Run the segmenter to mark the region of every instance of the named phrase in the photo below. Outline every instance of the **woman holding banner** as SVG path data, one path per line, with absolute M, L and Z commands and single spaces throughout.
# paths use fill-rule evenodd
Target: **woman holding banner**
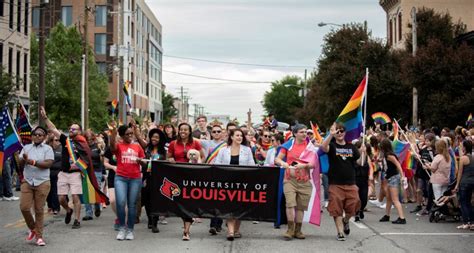
M 193 149 L 198 150 L 200 154 L 201 160 L 205 159 L 203 150 L 199 140 L 193 138 L 191 134 L 192 132 L 192 128 L 190 124 L 186 123 L 181 123 L 178 127 L 178 135 L 176 140 L 172 141 L 169 145 L 168 149 L 167 156 L 168 161 L 173 162 L 177 162 L 188 163 L 189 161 L 187 154 L 189 150 Z M 184 225 L 183 238 L 182 236 L 183 241 L 190 241 L 190 228 L 193 221 L 193 217 L 184 216 L 182 217 Z
M 307 127 L 301 124 L 298 124 L 293 127 L 292 131 L 294 138 L 284 143 L 278 155 L 275 159 L 275 163 L 285 169 L 284 187 L 284 192 L 286 200 L 286 212 L 288 223 L 288 230 L 284 235 L 285 239 L 289 240 L 293 238 L 301 239 L 305 239 L 305 235 L 301 232 L 304 213 L 308 208 L 309 202 L 311 198 L 312 190 L 312 185 L 310 181 L 310 170 L 314 167 L 316 155 L 315 148 L 310 141 L 306 138 L 307 134 Z
M 221 149 L 216 157 L 215 164 L 247 165 L 251 166 L 255 165 L 251 149 L 247 145 L 247 141 L 243 132 L 241 129 L 234 129 L 230 130 L 229 137 L 227 141 L 227 146 Z M 240 221 L 230 217 L 227 221 L 228 234 L 227 235 L 227 240 L 232 241 L 236 238 L 241 238 L 240 230 Z

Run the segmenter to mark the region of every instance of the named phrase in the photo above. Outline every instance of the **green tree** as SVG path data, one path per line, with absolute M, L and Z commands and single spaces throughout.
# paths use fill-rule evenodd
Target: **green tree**
M 174 101 L 174 97 L 170 94 L 169 94 L 164 91 L 162 91 L 162 95 L 163 111 L 163 121 L 166 122 L 170 122 L 172 117 L 177 115 L 178 111 L 175 107 L 173 101 Z
M 2 106 L 9 101 L 14 91 L 16 83 L 13 77 L 6 72 L 5 72 L 3 65 L 1 70 L 0 77 L 0 107 L 4 107 Z
M 372 38 L 361 24 L 352 24 L 331 32 L 325 36 L 322 55 L 319 61 L 319 69 L 308 81 L 309 92 L 307 99 L 307 106 L 298 112 L 299 118 L 306 122 L 310 120 L 326 127 L 332 124 L 349 100 L 365 75 L 367 67 L 369 71 L 368 98 L 367 110 L 368 120 L 373 112 L 382 111 L 392 117 L 408 119 L 410 95 L 408 87 L 403 86 L 400 73 L 400 62 L 406 54 L 402 52 L 393 52 L 383 43 L 379 40 Z
M 50 118 L 56 125 L 60 129 L 65 129 L 73 122 L 80 122 L 81 116 L 81 77 L 83 48 L 81 35 L 75 27 L 66 28 L 62 23 L 58 23 L 52 30 L 46 42 L 45 51 L 45 57 L 46 61 L 45 66 L 45 99 L 46 109 Z M 103 129 L 109 119 L 106 101 L 108 96 L 108 84 L 107 77 L 99 72 L 96 64 L 94 54 L 89 46 L 88 54 L 89 76 L 89 127 L 98 130 Z M 31 65 L 32 73 L 30 94 L 32 100 L 38 100 L 38 79 L 39 55 L 38 44 L 35 37 L 32 35 L 31 46 Z M 35 107 L 33 111 L 38 110 Z
M 278 81 L 272 83 L 270 91 L 265 92 L 262 104 L 267 113 L 273 113 L 276 119 L 279 121 L 290 123 L 297 119 L 295 113 L 299 108 L 303 107 L 303 98 L 299 96 L 299 91 L 303 89 L 303 85 L 300 78 L 296 76 L 287 76 L 282 79 Z

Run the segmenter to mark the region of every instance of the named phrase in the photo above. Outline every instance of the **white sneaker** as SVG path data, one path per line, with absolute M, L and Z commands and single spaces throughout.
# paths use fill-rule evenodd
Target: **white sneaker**
M 120 228 L 120 229 L 117 235 L 116 239 L 121 241 L 125 239 L 127 233 L 125 229 L 126 228 Z
M 134 236 L 133 231 L 127 230 L 126 236 L 125 239 L 128 240 L 133 240 L 134 238 Z
M 328 201 L 324 201 L 324 208 L 327 208 L 328 206 Z
M 162 216 L 160 216 L 159 219 L 159 224 L 164 225 L 168 224 L 168 220 L 167 222 L 166 217 Z
M 255 224 L 259 224 L 259 221 L 254 221 L 251 223 Z
M 378 207 L 382 209 L 385 209 L 386 207 L 386 203 L 384 203 L 378 206 Z
M 15 196 L 11 196 L 13 197 L 10 197 L 11 201 L 17 201 L 21 198 Z
M 374 200 L 369 200 L 369 204 L 370 203 L 373 205 L 380 207 L 383 203 L 383 202 L 378 201 L 378 199 Z

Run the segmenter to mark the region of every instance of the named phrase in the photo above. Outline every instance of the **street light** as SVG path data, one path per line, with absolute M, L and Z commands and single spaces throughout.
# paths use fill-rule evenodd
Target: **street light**
M 342 25 L 334 23 L 329 23 L 321 22 L 317 24 L 319 25 L 317 26 L 321 27 L 329 25 L 341 27 L 344 27 L 344 25 Z

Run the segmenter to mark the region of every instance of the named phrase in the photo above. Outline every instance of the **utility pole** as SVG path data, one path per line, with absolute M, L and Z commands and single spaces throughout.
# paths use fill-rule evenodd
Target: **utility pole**
M 302 108 L 305 108 L 307 103 L 307 98 L 306 100 L 307 94 L 307 69 L 305 69 L 304 80 L 303 95 L 304 103 L 304 107 Z
M 412 56 L 414 57 L 416 56 L 417 46 L 417 30 L 416 11 L 416 7 L 413 7 L 411 11 L 412 25 Z M 418 126 L 418 95 L 417 88 L 413 87 L 412 91 L 413 107 L 412 123 L 413 127 L 417 128 Z
M 38 95 L 39 93 L 38 104 L 38 115 L 40 115 L 40 108 L 45 106 L 45 51 L 45 19 L 44 21 L 45 12 L 44 10 L 48 4 L 49 0 L 41 0 L 40 9 L 40 21 L 39 44 L 39 84 L 38 86 L 39 90 Z M 46 125 L 42 117 L 38 117 L 39 119 L 39 124 L 42 126 Z
M 83 62 L 83 83 L 84 81 L 83 85 L 84 93 L 83 91 L 84 99 L 84 106 L 83 104 L 84 109 L 82 113 L 83 113 L 84 122 L 82 124 L 83 129 L 88 129 L 89 127 L 89 115 L 88 82 L 88 33 L 89 13 L 90 9 L 89 8 L 89 1 L 85 0 L 84 15 L 84 32 L 83 37 L 84 35 L 83 48 L 84 52 L 83 57 L 84 57 Z
M 85 105 L 85 101 L 86 95 L 85 97 L 86 91 L 86 85 L 85 87 L 86 79 L 86 68 L 85 70 L 86 62 L 85 64 L 86 58 L 84 54 L 82 55 L 81 75 L 81 124 L 84 128 L 85 125 L 86 113 L 85 114 L 86 109 Z

